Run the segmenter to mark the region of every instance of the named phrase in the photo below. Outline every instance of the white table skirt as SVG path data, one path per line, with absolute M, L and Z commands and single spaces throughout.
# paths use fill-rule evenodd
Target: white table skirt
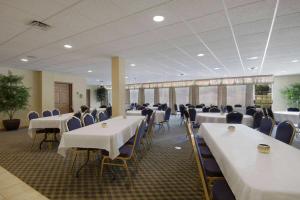
M 282 122 L 288 120 L 292 122 L 294 124 L 299 124 L 300 122 L 300 112 L 296 112 L 282 111 L 275 111 L 274 113 L 274 117 L 276 121 Z
M 226 113 L 222 115 L 219 113 L 197 113 L 196 118 L 196 123 L 200 124 L 201 125 L 203 123 L 226 123 Z M 244 124 L 250 127 L 254 126 L 253 125 L 253 117 L 249 115 L 243 115 L 242 125 L 243 124 Z
M 155 112 L 155 123 L 158 123 L 164 121 L 165 111 L 161 111 L 157 110 L 153 112 Z M 142 116 L 141 111 L 142 110 L 128 110 L 130 111 L 126 111 L 126 115 L 131 116 Z
M 300 168 L 300 151 L 293 147 L 261 133 L 244 125 L 239 124 L 235 125 L 236 129 L 233 133 L 227 130 L 228 124 L 215 124 L 203 123 L 199 130 L 211 151 L 229 185 L 237 200 L 300 200 L 300 192 L 299 188 L 300 182 L 300 173 L 298 173 Z M 267 144 L 271 146 L 271 152 L 267 154 L 258 153 L 257 145 L 262 143 Z
M 153 111 L 158 110 L 158 107 L 147 106 L 149 107 L 146 107 L 153 110 Z
M 61 139 L 60 144 L 58 148 L 58 153 L 65 157 L 67 149 L 76 147 L 83 148 L 91 148 L 104 149 L 109 152 L 109 157 L 112 159 L 116 158 L 120 153 L 119 148 L 123 146 L 135 133 L 136 129 L 139 124 L 146 117 L 142 116 L 129 116 L 125 119 L 120 116 L 108 120 L 84 127 L 68 132 L 63 133 Z M 107 127 L 103 128 L 101 123 L 107 123 Z
M 59 128 L 61 132 L 61 133 L 66 131 L 66 122 L 72 115 L 73 117 L 73 113 L 66 113 L 68 114 L 56 115 L 58 116 L 43 117 L 31 120 L 30 121 L 29 127 L 28 129 L 28 133 L 31 138 L 33 138 L 36 132 L 36 130 L 40 129 L 49 128 Z

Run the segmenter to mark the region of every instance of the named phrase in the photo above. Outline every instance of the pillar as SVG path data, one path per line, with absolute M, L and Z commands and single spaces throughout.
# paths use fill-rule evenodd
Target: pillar
M 226 106 L 227 102 L 227 87 L 223 85 L 219 85 L 221 86 L 218 86 L 218 106 L 222 106 L 220 105 Z
M 115 56 L 117 57 L 112 57 L 112 106 L 112 116 L 114 117 L 122 115 L 122 116 L 125 115 L 125 71 L 124 64 L 123 60 L 119 57 Z
M 154 104 L 156 104 L 160 103 L 159 92 L 159 88 L 154 88 Z M 160 102 L 163 103 L 165 102 Z

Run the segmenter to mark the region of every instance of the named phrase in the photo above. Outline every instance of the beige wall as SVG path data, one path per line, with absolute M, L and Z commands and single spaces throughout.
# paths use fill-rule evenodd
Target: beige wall
M 28 108 L 26 110 L 17 112 L 14 117 L 15 118 L 21 119 L 21 127 L 28 126 L 27 113 L 32 110 L 36 111 L 41 112 L 41 84 L 40 86 L 41 78 L 41 72 L 35 71 L 17 69 L 2 67 L 0 67 L 0 74 L 7 74 L 9 69 L 13 74 L 20 75 L 24 77 L 23 82 L 26 87 L 30 88 L 29 93 L 30 93 L 29 104 Z M 4 128 L 3 127 L 2 122 L 3 119 L 7 119 L 8 118 L 5 114 L 1 113 L 0 118 L 0 129 Z
M 294 83 L 300 83 L 300 74 L 298 75 L 279 76 L 275 76 L 274 78 L 274 82 L 272 90 L 273 108 L 273 110 L 277 111 L 280 110 L 286 110 L 288 106 L 286 101 L 281 93 L 282 90 L 288 86 Z
M 86 104 L 86 88 L 87 88 L 85 79 L 80 77 L 61 73 L 55 73 L 46 71 L 42 71 L 42 110 L 48 109 L 53 111 L 54 107 L 54 88 L 55 82 L 69 83 L 73 85 L 72 86 L 73 92 L 72 91 L 73 107 L 74 111 L 80 110 L 80 106 Z M 80 98 L 78 94 L 83 94 L 82 98 Z
M 88 84 L 87 89 L 90 89 L 90 108 L 98 108 L 100 106 L 100 102 L 97 101 L 96 96 L 96 92 L 97 86 L 93 85 L 89 85 Z

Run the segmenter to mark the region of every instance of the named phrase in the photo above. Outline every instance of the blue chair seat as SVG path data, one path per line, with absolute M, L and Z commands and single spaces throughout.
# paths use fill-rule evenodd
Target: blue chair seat
M 212 190 L 213 200 L 225 200 L 223 199 L 230 200 L 235 200 L 235 197 L 226 181 L 224 180 L 216 180 L 213 185 Z
M 213 156 L 211 152 L 207 146 L 203 146 L 199 145 L 199 149 L 201 154 L 201 157 L 206 158 L 212 158 Z
M 206 146 L 206 144 L 203 138 L 199 137 L 197 137 L 196 140 L 198 145 L 201 146 Z
M 207 176 L 212 177 L 223 177 L 222 173 L 217 163 L 214 159 L 204 159 L 203 161 L 203 165 Z
M 126 143 L 126 145 L 133 145 L 134 144 L 135 136 L 131 137 Z
M 122 158 L 126 157 L 129 157 L 131 153 L 132 149 L 132 146 L 126 145 L 122 146 L 120 149 L 119 147 L 120 155 L 119 153 L 118 157 L 124 157 Z M 102 151 L 102 155 L 107 156 L 109 155 L 109 152 L 106 150 L 102 150 L 101 153 Z

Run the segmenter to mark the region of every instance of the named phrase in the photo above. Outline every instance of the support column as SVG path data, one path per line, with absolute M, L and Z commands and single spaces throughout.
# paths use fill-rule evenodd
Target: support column
M 176 112 L 174 108 L 174 104 L 176 104 L 176 92 L 174 87 L 170 87 L 169 90 L 169 106 L 171 109 L 172 114 L 176 114 Z
M 139 88 L 138 95 L 138 103 L 139 105 L 143 105 L 145 102 L 145 97 L 144 88 Z
M 115 56 L 117 57 L 112 57 L 112 116 L 114 117 L 122 115 L 124 116 L 125 114 L 125 81 L 124 72 L 125 74 L 124 64 L 123 60 L 119 57 Z
M 226 106 L 227 102 L 227 87 L 223 85 L 219 85 L 221 86 L 218 86 L 218 106 L 222 106 L 220 105 Z
M 154 88 L 154 104 L 156 104 L 160 103 L 159 92 L 159 88 Z M 160 102 L 163 103 L 168 103 L 166 102 Z
M 250 85 L 246 85 L 246 100 L 245 104 L 246 106 L 250 106 L 254 105 L 254 101 L 253 103 L 254 97 L 254 85 L 252 84 Z

